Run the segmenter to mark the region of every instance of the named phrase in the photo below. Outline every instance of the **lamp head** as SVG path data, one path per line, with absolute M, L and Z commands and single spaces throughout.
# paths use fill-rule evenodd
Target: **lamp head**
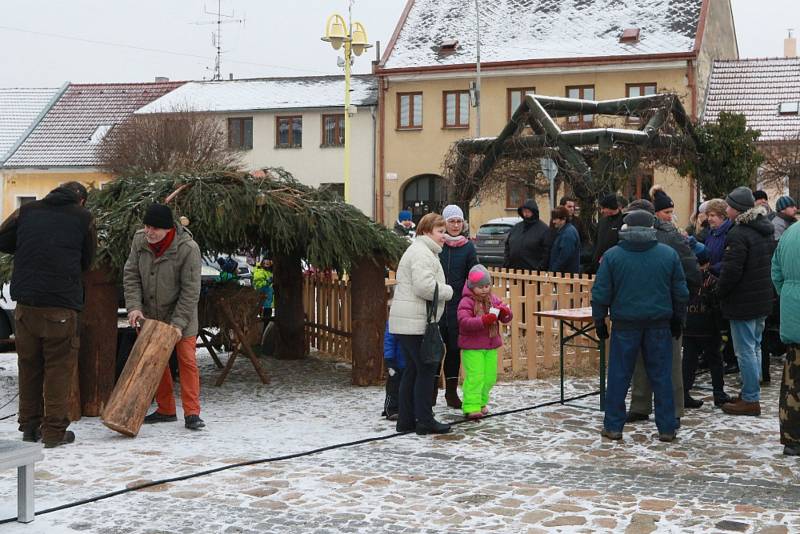
M 353 23 L 351 39 L 351 47 L 354 54 L 360 56 L 366 49 L 371 47 L 368 40 L 366 31 L 363 25 L 358 22 Z
M 343 17 L 337 14 L 333 14 L 328 19 L 326 23 L 325 36 L 321 38 L 322 40 L 330 43 L 335 50 L 340 49 L 347 38 L 346 24 Z

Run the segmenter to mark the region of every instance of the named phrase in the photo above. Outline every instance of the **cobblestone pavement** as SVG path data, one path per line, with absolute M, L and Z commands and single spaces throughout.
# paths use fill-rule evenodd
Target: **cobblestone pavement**
M 777 408 L 779 364 L 773 364 L 773 385 L 763 389 L 761 418 L 735 418 L 712 407 L 710 393 L 694 395 L 707 400 L 706 405 L 685 415 L 677 442 L 659 443 L 653 420 L 628 426 L 622 443 L 600 439 L 601 412 L 569 405 L 549 406 L 457 425 L 452 434 L 437 437 L 405 435 L 292 459 L 227 470 L 204 477 L 165 484 L 39 517 L 30 525 L 0 524 L 0 533 L 82 532 L 151 534 L 165 532 L 287 533 L 390 532 L 753 532 L 772 533 L 800 531 L 798 459 L 783 457 L 778 439 Z M 209 426 L 205 432 L 192 433 L 175 424 L 145 426 L 135 440 L 116 435 L 92 417 L 72 425 L 78 436 L 76 444 L 45 452 L 46 458 L 36 466 L 37 510 L 153 480 L 375 436 L 392 434 L 392 425 L 379 417 L 383 389 L 350 387 L 348 366 L 314 359 L 294 362 L 266 361 L 273 383 L 262 387 L 243 358 L 221 389 L 212 385 L 217 372 L 205 356 L 200 361 L 203 380 L 203 415 Z M 553 380 L 506 382 L 496 386 L 492 408 L 497 411 L 537 405 L 558 398 L 558 383 Z M 16 389 L 15 355 L 0 355 L 0 406 Z M 14 516 L 15 478 L 13 472 L 0 472 L 0 517 Z M 595 380 L 569 380 L 568 396 L 593 391 Z M 0 421 L 0 438 L 19 439 L 13 420 Z M 439 417 L 456 421 L 458 412 L 436 406 Z M 597 406 L 597 396 L 584 399 L 579 404 Z

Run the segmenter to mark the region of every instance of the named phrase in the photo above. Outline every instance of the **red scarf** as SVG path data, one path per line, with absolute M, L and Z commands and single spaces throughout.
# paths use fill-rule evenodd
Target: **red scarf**
M 168 232 L 162 240 L 156 243 L 148 243 L 148 245 L 154 254 L 156 258 L 161 257 L 169 247 L 173 241 L 176 234 L 176 230 L 174 226 Z

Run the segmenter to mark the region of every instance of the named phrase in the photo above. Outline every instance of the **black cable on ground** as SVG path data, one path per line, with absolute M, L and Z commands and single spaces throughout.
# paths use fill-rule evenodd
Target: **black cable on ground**
M 336 444 L 301 452 L 286 455 L 240 462 L 184 475 L 147 482 L 137 486 L 123 489 L 80 500 L 35 512 L 35 516 L 42 515 L 104 500 L 120 495 L 164 484 L 205 476 L 230 469 L 293 459 L 313 455 L 332 450 L 350 447 L 372 442 L 378 442 L 406 435 L 414 431 L 369 437 L 349 442 Z M 487 414 L 482 419 L 507 415 L 539 409 L 545 407 L 561 404 L 560 399 L 531 406 Z M 599 394 L 599 390 L 565 399 L 565 403 L 585 398 Z M 16 521 L 17 516 L 0 520 L 0 525 Z M 449 424 L 454 425 L 475 421 L 465 419 L 452 422 Z
M 0 405 L 0 410 L 4 409 L 6 407 L 14 401 L 19 395 L 18 393 L 14 395 L 8 400 L 8 401 L 1 406 Z M 17 415 L 17 413 L 13 413 L 2 417 L 0 417 L 0 421 L 2 421 L 8 419 Z

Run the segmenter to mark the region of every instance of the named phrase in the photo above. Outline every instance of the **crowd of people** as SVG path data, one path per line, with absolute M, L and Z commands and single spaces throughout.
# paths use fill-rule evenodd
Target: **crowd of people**
M 685 229 L 675 225 L 675 204 L 664 187 L 654 186 L 645 198 L 627 203 L 614 192 L 598 198 L 599 220 L 593 236 L 576 215 L 577 201 L 567 196 L 550 212 L 550 226 L 540 220 L 538 204 L 529 198 L 517 210 L 522 220 L 509 231 L 505 247 L 505 266 L 513 269 L 595 274 L 591 305 L 597 336 L 610 340 L 607 397 L 602 436 L 621 440 L 624 425 L 649 419 L 653 411 L 660 441 L 674 441 L 685 410 L 701 408 L 705 402 L 692 396 L 698 368 L 710 370 L 714 405 L 733 417 L 761 415 L 761 386 L 769 382 L 769 356 L 785 356 L 779 409 L 784 454 L 800 456 L 800 225 L 796 225 L 797 206 L 791 196 L 780 196 L 772 210 L 765 193 L 738 186 L 724 198 L 709 199 L 698 206 Z M 448 432 L 451 428 L 435 419 L 431 408 L 437 401 L 438 378 L 444 369 L 446 404 L 474 420 L 487 413 L 491 388 L 496 379 L 497 348 L 502 346 L 498 323 L 511 321 L 511 309 L 490 292 L 491 276 L 479 262 L 472 242 L 466 238 L 463 211 L 451 204 L 441 214 L 428 213 L 419 222 L 411 245 L 400 261 L 385 339 L 385 356 L 389 377 L 384 415 L 397 422 L 397 431 L 422 434 Z M 435 293 L 438 300 L 436 317 L 445 347 L 443 364 L 423 361 L 426 326 Z M 742 388 L 736 396 L 725 391 L 725 374 L 738 371 Z M 409 214 L 403 213 L 395 226 L 407 236 L 411 226 Z M 463 403 L 458 395 L 459 371 L 464 368 Z M 626 408 L 626 396 L 631 393 L 630 407 Z

